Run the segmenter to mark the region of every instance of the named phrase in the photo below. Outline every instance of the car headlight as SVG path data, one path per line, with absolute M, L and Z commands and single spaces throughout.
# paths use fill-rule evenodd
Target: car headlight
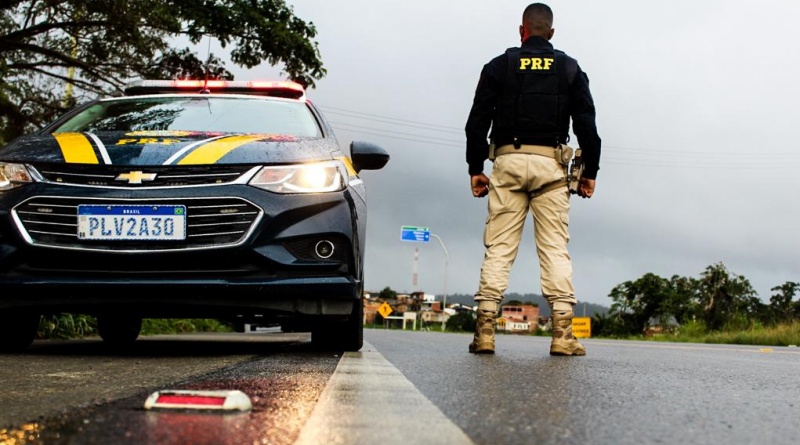
M 271 192 L 287 194 L 298 193 L 310 193 L 333 192 L 344 190 L 347 185 L 347 174 L 344 166 L 339 160 L 314 163 L 263 167 L 248 184 Z
M 34 181 L 33 180 L 24 164 L 8 163 L 4 163 L 0 162 L 0 192 L 12 189 Z

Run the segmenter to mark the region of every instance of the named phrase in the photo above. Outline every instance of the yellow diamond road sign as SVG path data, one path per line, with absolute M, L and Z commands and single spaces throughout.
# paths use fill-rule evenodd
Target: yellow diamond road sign
M 382 317 L 386 317 L 390 315 L 393 311 L 390 305 L 385 302 L 379 306 L 378 311 Z

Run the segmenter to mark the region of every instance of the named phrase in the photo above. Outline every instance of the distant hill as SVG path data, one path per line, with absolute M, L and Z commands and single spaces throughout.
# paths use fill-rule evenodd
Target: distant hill
M 527 294 L 509 293 L 504 298 L 504 304 L 514 300 L 522 302 L 530 302 L 538 305 L 541 316 L 550 316 L 550 309 L 544 297 L 538 294 Z M 592 317 L 596 313 L 604 315 L 608 314 L 609 308 L 601 305 L 585 302 L 579 302 L 574 309 L 575 316 L 585 316 Z M 454 294 L 447 296 L 447 305 L 457 303 L 470 306 L 475 306 L 474 296 L 466 294 Z

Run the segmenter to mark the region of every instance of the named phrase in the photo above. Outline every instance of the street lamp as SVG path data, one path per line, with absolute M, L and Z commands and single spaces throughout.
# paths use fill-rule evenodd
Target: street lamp
M 443 250 L 445 255 L 445 265 L 443 297 L 443 312 L 446 307 L 448 268 L 449 258 L 448 253 L 440 237 L 430 232 L 429 227 L 405 226 L 401 226 L 401 241 L 418 242 L 423 242 L 427 243 L 431 237 L 436 238 Z M 415 251 L 415 257 L 413 279 L 416 288 L 416 263 L 418 256 Z M 444 330 L 445 324 L 443 321 L 442 328 Z M 421 313 L 421 306 L 420 308 L 420 315 Z
M 447 250 L 444 245 L 440 237 L 435 234 L 431 233 L 430 235 L 435 238 L 436 238 L 443 250 L 445 255 L 445 265 L 443 297 L 443 314 L 445 309 L 446 307 L 447 291 L 448 266 L 449 260 L 449 256 Z M 443 331 L 445 324 L 443 321 Z

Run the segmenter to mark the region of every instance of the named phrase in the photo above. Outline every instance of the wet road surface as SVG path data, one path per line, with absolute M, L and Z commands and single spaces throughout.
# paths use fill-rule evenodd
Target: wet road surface
M 792 348 L 586 340 L 587 357 L 549 357 L 549 338 L 498 335 L 496 356 L 475 356 L 466 352 L 471 335 L 428 332 L 366 330 L 366 345 L 360 352 L 340 354 L 312 351 L 306 334 L 269 333 L 192 336 L 143 337 L 128 354 L 109 354 L 98 341 L 36 344 L 27 354 L 3 356 L 0 374 L 6 389 L 0 397 L 0 444 L 329 444 L 613 444 L 686 443 L 731 445 L 761 443 L 776 445 L 800 443 L 800 380 L 800 350 Z M 251 413 L 226 414 L 185 411 L 145 411 L 142 406 L 147 395 L 158 389 L 240 389 L 254 401 Z

